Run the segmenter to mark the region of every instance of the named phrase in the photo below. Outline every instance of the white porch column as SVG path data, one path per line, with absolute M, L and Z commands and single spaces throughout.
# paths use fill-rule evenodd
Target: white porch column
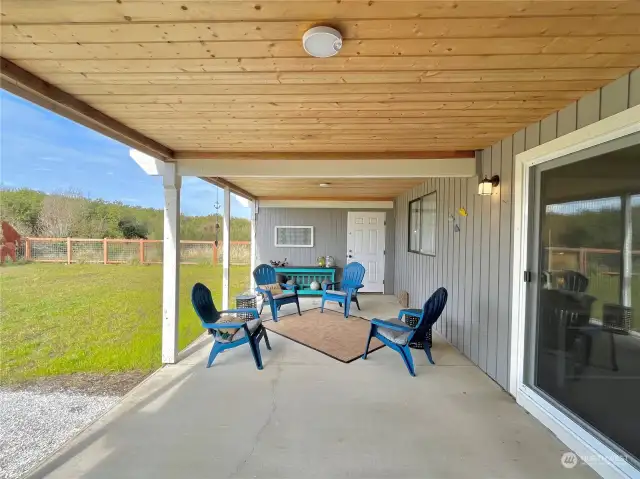
M 253 272 L 256 267 L 256 249 L 257 245 L 256 240 L 256 228 L 257 206 L 257 201 L 250 201 L 250 213 L 251 217 L 250 222 L 251 227 L 250 240 L 251 244 L 250 245 L 250 287 L 253 292 L 256 286 L 254 277 L 253 276 Z
M 621 263 L 620 302 L 622 306 L 628 307 L 632 307 L 631 298 L 631 291 L 632 271 L 633 267 L 632 260 L 632 246 L 633 240 L 632 235 L 633 227 L 631 194 L 626 194 L 622 196 L 623 238 L 623 244 L 621 254 Z
M 164 214 L 163 268 L 163 315 L 162 338 L 162 363 L 176 363 L 178 356 L 178 331 L 179 297 L 179 269 L 180 263 L 179 256 L 180 234 L 180 199 L 181 177 L 177 174 L 176 163 L 165 163 L 163 177 L 165 203 Z
M 229 187 L 224 187 L 224 205 L 223 228 L 223 297 L 222 302 L 223 310 L 229 309 L 229 286 L 230 264 L 230 221 L 231 217 L 230 214 L 231 200 Z

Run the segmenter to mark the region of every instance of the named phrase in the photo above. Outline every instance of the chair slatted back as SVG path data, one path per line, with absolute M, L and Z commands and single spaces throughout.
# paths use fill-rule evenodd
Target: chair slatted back
M 448 297 L 448 291 L 443 287 L 438 288 L 424 304 L 422 315 L 415 331 L 412 336 L 412 340 L 416 340 L 421 341 L 426 335 L 428 331 L 439 318 L 444 310 Z
M 589 283 L 589 279 L 584 275 L 579 272 L 570 270 L 563 270 L 560 276 L 563 280 L 562 284 L 559 289 L 562 289 L 577 292 L 586 292 Z
M 204 323 L 214 323 L 222 317 L 214 305 L 211 292 L 203 283 L 196 283 L 192 289 L 191 298 L 193 307 L 204 326 Z
M 276 284 L 277 280 L 275 268 L 267 264 L 262 264 L 257 266 L 253 272 L 254 279 L 257 285 L 261 285 Z
M 357 286 L 361 284 L 364 278 L 365 273 L 365 269 L 363 265 L 357 262 L 352 262 L 345 267 L 343 271 L 343 275 L 341 285 L 341 289 L 343 290 L 347 287 Z

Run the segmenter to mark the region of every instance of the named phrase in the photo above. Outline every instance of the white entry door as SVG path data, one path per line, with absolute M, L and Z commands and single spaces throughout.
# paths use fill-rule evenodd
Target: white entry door
M 385 243 L 385 212 L 348 212 L 347 249 L 347 263 L 354 262 L 359 262 L 365 267 L 366 271 L 361 292 L 384 292 Z

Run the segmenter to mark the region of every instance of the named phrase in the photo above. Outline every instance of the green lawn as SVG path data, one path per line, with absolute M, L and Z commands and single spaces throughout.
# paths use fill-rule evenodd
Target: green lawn
M 100 265 L 78 264 L 71 265 L 38 263 L 0 267 L 0 317 L 1 383 L 14 383 L 45 376 L 65 375 L 78 372 L 93 373 L 106 373 L 136 371 L 150 371 L 161 365 L 162 270 L 160 265 Z M 217 305 L 221 307 L 222 267 L 207 265 L 182 265 L 180 279 L 180 302 L 179 345 L 181 350 L 204 331 L 190 305 L 190 289 L 196 281 L 204 282 L 212 291 Z M 249 266 L 233 266 L 231 272 L 231 294 L 236 294 L 247 289 L 249 278 Z

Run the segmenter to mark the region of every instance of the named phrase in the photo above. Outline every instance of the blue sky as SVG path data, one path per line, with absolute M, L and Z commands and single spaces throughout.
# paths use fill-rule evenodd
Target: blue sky
M 129 156 L 129 147 L 0 89 L 0 183 L 7 188 L 30 188 L 49 193 L 58 193 L 72 190 L 90 198 L 99 198 L 109 201 L 120 201 L 125 204 L 157 208 L 163 208 L 162 182 L 160 178 L 146 175 Z M 182 212 L 187 215 L 205 215 L 213 213 L 217 188 L 197 178 L 185 177 L 181 193 Z M 232 194 L 231 212 L 233 216 L 249 217 L 249 209 L 241 205 Z M 222 204 L 224 195 L 220 190 L 219 197 Z

